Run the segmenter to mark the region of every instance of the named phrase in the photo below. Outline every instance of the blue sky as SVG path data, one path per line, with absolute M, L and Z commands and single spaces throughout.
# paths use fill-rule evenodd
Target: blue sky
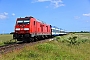
M 14 29 L 16 18 L 20 17 L 31 16 L 35 17 L 36 18 L 45 22 L 54 26 L 56 26 L 60 28 L 65 29 L 67 31 L 82 31 L 80 30 L 90 31 L 90 0 L 0 0 L 0 33 L 9 33 L 13 31 L 14 31 Z

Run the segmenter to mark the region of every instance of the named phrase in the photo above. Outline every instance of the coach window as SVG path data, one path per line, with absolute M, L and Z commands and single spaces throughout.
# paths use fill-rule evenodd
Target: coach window
M 34 24 L 35 26 L 35 22 L 34 20 Z

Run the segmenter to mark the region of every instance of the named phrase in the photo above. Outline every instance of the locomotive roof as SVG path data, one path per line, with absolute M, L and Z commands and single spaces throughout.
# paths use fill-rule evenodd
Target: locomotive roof
M 24 17 L 20 17 L 17 19 L 25 19 L 23 18 L 29 19 L 34 17 L 31 16 L 28 16 Z
M 45 24 L 47 23 L 38 19 L 36 19 L 37 21 L 41 23 Z
M 28 19 L 33 18 L 35 17 L 29 16 L 25 16 L 27 17 L 22 17 L 16 19 Z M 35 21 L 41 22 L 39 23 L 48 24 L 45 22 L 35 18 L 37 20 Z

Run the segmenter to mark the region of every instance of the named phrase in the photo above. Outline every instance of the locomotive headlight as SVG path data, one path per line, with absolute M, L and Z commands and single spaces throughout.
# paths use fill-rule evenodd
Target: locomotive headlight
M 29 30 L 29 28 L 24 28 L 24 30 Z
M 20 30 L 20 28 L 16 28 L 15 30 Z

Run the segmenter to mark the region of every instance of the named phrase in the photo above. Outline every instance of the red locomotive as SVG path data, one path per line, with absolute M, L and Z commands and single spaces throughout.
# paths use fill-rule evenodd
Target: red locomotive
M 51 25 L 46 24 L 40 21 L 39 21 L 33 17 L 31 16 L 29 17 L 21 18 L 17 18 L 15 28 L 15 33 L 13 34 L 13 38 L 16 39 L 18 40 L 16 41 L 27 41 L 25 42 L 29 41 L 33 41 L 31 40 L 36 41 L 36 39 L 40 39 L 47 38 L 51 37 Z

